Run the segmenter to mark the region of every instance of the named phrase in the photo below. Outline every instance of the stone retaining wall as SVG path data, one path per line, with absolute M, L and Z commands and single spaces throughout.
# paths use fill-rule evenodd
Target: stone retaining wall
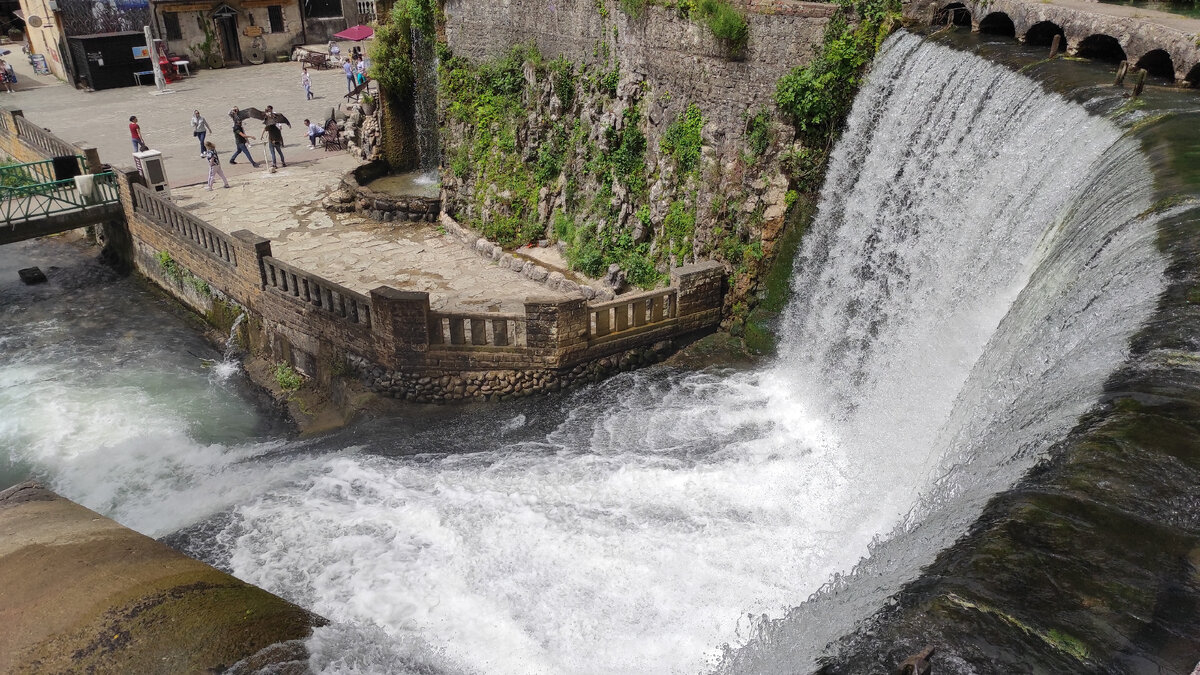
M 144 187 L 136 171 L 118 171 L 122 200 L 139 270 L 197 309 L 208 314 L 219 303 L 236 303 L 248 312 L 259 333 L 253 341 L 307 375 L 324 379 L 343 362 L 355 366 L 374 390 L 414 402 L 501 398 L 554 390 L 618 370 L 655 361 L 673 346 L 673 339 L 718 325 L 725 273 L 719 263 L 707 262 L 674 270 L 669 288 L 620 297 L 608 302 L 590 303 L 584 299 L 527 299 L 523 314 L 432 312 L 427 293 L 403 291 L 384 286 L 362 295 L 271 256 L 271 242 L 246 230 L 225 234 Z M 166 250 L 180 270 L 207 283 L 210 308 L 204 308 L 205 297 L 182 284 L 166 282 L 157 255 Z

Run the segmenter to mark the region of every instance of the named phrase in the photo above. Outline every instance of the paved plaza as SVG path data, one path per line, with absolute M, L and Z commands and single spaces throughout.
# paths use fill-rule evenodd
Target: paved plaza
M 247 229 L 272 240 L 273 256 L 364 294 L 381 285 L 429 293 L 433 309 L 442 310 L 520 312 L 526 296 L 567 297 L 486 260 L 428 223 L 378 223 L 354 214 L 331 214 L 320 205 L 323 197 L 337 188 L 343 175 L 361 162 L 346 153 L 310 150 L 301 125 L 305 117 L 324 120 L 332 108 L 344 103 L 345 79 L 340 69 L 310 70 L 316 99 L 305 102 L 299 63 L 281 63 L 203 71 L 170 86 L 173 93 L 159 94 L 153 85 L 86 93 L 46 76 L 34 76 L 20 53 L 11 55 L 19 77 L 17 93 L 0 95 L 3 105 L 23 110 L 27 118 L 70 142 L 98 147 L 102 161 L 118 167 L 133 166 L 127 119 L 136 114 L 149 146 L 162 151 L 176 204 L 226 232 Z M 210 136 L 226 163 L 234 148 L 228 111 L 235 105 L 242 108 L 272 105 L 294 124 L 283 129 L 287 167 L 270 174 L 266 169 L 265 142 L 252 147 L 257 169 L 240 157 L 238 165 L 222 165 L 232 187 L 223 190 L 219 177 L 212 192 L 206 191 L 207 163 L 202 159 L 189 122 L 193 110 L 199 109 L 214 130 Z M 258 120 L 246 120 L 246 132 L 256 136 L 263 128 Z M 561 259 L 542 262 L 553 268 Z

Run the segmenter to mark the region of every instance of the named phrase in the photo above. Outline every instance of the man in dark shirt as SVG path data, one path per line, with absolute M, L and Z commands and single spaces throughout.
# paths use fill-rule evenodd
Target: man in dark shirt
M 283 167 L 287 166 L 282 150 L 283 146 L 282 134 L 276 121 L 272 106 L 267 106 L 265 113 L 265 127 L 263 133 L 260 137 L 260 140 L 264 134 L 268 139 L 268 150 L 270 155 L 272 168 L 276 168 L 276 154 L 278 154 L 278 161 Z
M 256 169 L 258 165 L 253 159 L 250 153 L 248 145 L 249 138 L 244 132 L 242 124 L 240 120 L 234 119 L 233 133 L 236 151 L 231 157 L 229 163 L 236 164 L 236 157 L 240 154 L 244 154 L 249 161 Z

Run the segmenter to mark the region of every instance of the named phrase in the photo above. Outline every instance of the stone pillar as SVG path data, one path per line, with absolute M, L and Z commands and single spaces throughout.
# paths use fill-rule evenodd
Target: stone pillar
M 549 359 L 555 365 L 559 365 L 566 360 L 569 354 L 586 348 L 589 319 L 588 306 L 583 298 L 563 299 L 531 297 L 525 300 L 526 328 L 526 342 L 528 348 Z
M 393 367 L 414 366 L 423 365 L 429 344 L 429 316 L 430 312 L 429 295 L 425 292 L 402 291 L 386 286 L 381 286 L 370 291 L 373 339 L 377 355 L 382 362 Z
M 682 317 L 702 312 L 721 308 L 723 297 L 724 268 L 720 263 L 710 260 L 680 267 L 671 271 L 672 286 L 678 288 L 677 316 Z
M 232 232 L 230 236 L 234 241 L 235 247 L 233 252 L 240 282 L 255 290 L 260 291 L 264 289 L 266 285 L 265 270 L 262 259 L 272 255 L 271 240 L 244 229 Z
M 84 146 L 80 148 L 85 158 L 85 167 L 87 172 L 93 174 L 102 172 L 102 164 L 100 160 L 97 148 L 90 146 Z

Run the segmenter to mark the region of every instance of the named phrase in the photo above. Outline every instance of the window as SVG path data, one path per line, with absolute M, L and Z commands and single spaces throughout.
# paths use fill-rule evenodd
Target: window
M 178 13 L 174 12 L 164 12 L 162 16 L 167 40 L 182 40 L 182 33 L 179 21 Z
M 357 7 L 359 15 L 359 23 L 365 24 L 377 21 L 376 6 L 376 0 L 357 0 Z
M 304 7 L 306 16 L 313 18 L 333 18 L 342 16 L 341 0 L 304 0 Z
M 268 6 L 269 29 L 271 33 L 281 33 L 285 31 L 282 7 L 277 5 Z
M 196 16 L 197 23 L 198 27 L 201 32 L 206 34 L 206 26 L 203 14 L 198 12 Z

